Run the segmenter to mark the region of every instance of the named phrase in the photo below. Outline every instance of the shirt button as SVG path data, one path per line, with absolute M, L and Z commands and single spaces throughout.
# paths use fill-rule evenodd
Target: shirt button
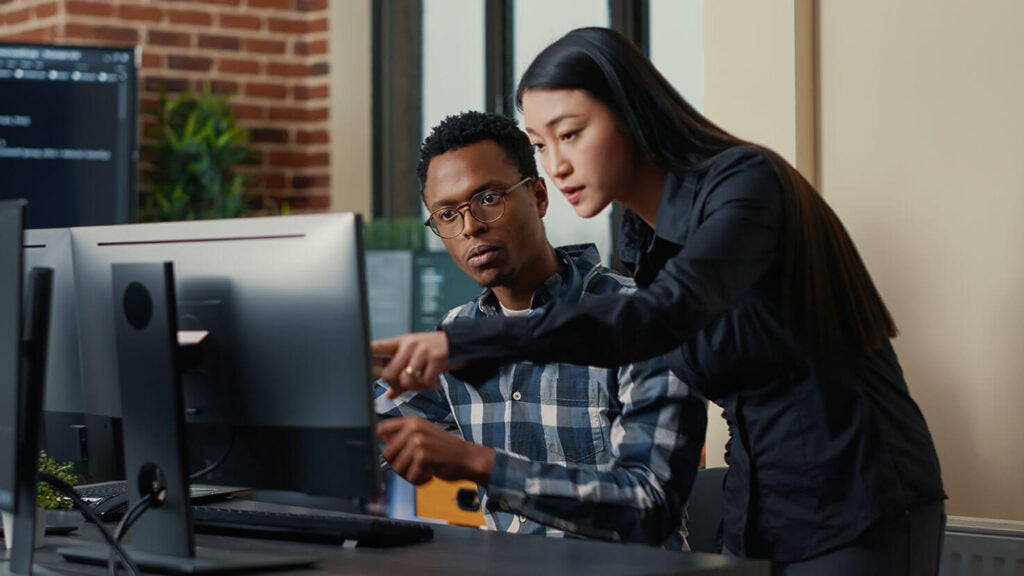
M 517 390 L 513 392 L 512 396 L 513 400 L 517 401 L 521 400 L 522 396 L 521 392 Z

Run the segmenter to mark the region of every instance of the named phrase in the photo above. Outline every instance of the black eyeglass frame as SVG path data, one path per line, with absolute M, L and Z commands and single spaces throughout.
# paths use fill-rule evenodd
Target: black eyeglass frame
M 503 191 L 483 190 L 472 195 L 468 201 L 459 204 L 455 206 L 443 206 L 432 212 L 424 222 L 424 225 L 428 228 L 438 237 L 444 239 L 449 239 L 457 237 L 465 227 L 465 216 L 463 209 L 468 207 L 470 216 L 479 222 L 486 224 L 495 222 L 501 218 L 504 214 L 505 208 L 506 196 L 519 187 L 527 183 L 531 183 L 535 181 L 537 177 L 527 177 Z M 497 195 L 502 203 L 502 212 L 495 217 L 488 220 L 483 219 L 473 212 L 474 200 L 482 196 L 488 194 Z M 462 225 L 455 234 L 448 236 L 443 236 L 440 232 L 435 222 L 435 218 L 438 213 L 443 211 L 454 209 L 460 216 Z

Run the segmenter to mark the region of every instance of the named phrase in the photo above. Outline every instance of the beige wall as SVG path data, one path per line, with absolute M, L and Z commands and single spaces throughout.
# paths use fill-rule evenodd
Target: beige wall
M 939 451 L 951 514 L 1024 520 L 1024 202 L 1024 38 L 1019 29 L 1024 19 L 1024 4 L 1017 0 L 863 0 L 856 2 L 820 0 L 813 5 L 817 40 L 817 182 L 850 230 L 903 332 L 895 342 L 912 392 L 928 420 Z M 796 129 L 784 111 L 788 103 L 753 97 L 788 91 L 794 80 L 783 74 L 744 80 L 735 70 L 749 66 L 751 53 L 779 70 L 790 66 L 785 47 L 798 43 L 785 19 L 768 19 L 761 0 L 718 0 L 709 3 L 706 36 L 707 109 L 709 116 L 740 135 L 785 148 L 787 132 Z M 719 98 L 712 88 L 746 94 L 745 100 Z M 713 35 L 731 40 L 727 47 L 710 40 Z M 798 6 L 799 0 L 777 0 L 779 5 Z M 767 25 L 752 30 L 751 20 Z

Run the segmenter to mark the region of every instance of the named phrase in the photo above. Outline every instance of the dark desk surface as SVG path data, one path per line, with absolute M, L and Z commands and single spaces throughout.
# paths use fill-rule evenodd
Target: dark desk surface
M 196 536 L 199 546 L 258 551 L 262 553 L 307 554 L 323 558 L 312 569 L 271 572 L 266 573 L 284 576 L 312 576 L 318 574 L 412 574 L 416 576 L 474 574 L 533 576 L 547 574 L 596 576 L 600 575 L 663 574 L 768 575 L 770 570 L 767 562 L 740 561 L 715 555 L 674 552 L 637 545 L 513 535 L 468 528 L 437 525 L 433 542 L 390 548 L 364 548 L 203 535 Z M 78 534 L 67 536 L 47 536 L 43 548 L 36 551 L 36 564 L 62 574 L 87 575 L 106 575 L 105 568 L 65 562 L 56 552 L 57 547 L 81 545 L 100 541 L 100 535 L 93 525 L 86 524 Z

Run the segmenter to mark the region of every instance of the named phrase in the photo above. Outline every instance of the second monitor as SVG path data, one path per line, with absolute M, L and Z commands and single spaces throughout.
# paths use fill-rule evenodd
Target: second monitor
M 216 469 L 201 479 L 205 482 L 288 490 L 335 497 L 363 497 L 377 494 L 380 487 L 372 414 L 369 333 L 360 219 L 354 214 L 321 215 L 81 228 L 72 229 L 85 404 L 87 412 L 114 418 L 121 416 L 111 272 L 112 263 L 173 261 L 175 269 L 179 329 L 208 333 L 189 369 L 183 373 L 187 419 L 198 441 L 189 445 L 193 471 L 228 456 Z

